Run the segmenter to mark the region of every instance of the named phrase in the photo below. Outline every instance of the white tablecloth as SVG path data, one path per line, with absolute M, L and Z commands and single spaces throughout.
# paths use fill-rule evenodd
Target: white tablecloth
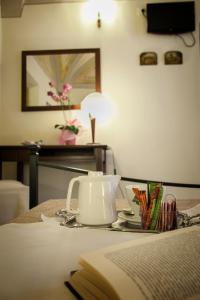
M 0 299 L 5 300 L 58 300 L 75 299 L 64 285 L 64 281 L 68 279 L 71 270 L 77 269 L 78 265 L 78 258 L 81 253 L 91 251 L 109 245 L 133 239 L 143 238 L 150 234 L 140 233 L 130 233 L 112 232 L 99 229 L 71 229 L 54 224 L 40 223 L 32 223 L 28 224 L 8 224 L 0 227 Z

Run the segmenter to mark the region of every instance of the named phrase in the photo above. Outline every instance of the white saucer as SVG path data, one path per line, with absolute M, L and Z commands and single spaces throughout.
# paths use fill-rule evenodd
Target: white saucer
M 127 221 L 128 223 L 133 224 L 137 224 L 135 223 L 141 224 L 141 220 L 140 216 L 128 215 L 123 212 L 119 212 L 118 215 L 118 217 L 122 219 Z

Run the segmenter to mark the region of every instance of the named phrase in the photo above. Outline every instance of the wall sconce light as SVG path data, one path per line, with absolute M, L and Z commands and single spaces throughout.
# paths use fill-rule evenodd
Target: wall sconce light
M 108 23 L 112 21 L 114 18 L 116 14 L 116 4 L 114 0 L 88 0 L 85 7 L 84 14 L 87 21 L 92 21 L 96 20 L 97 26 L 99 28 L 101 28 L 102 24 L 102 22 Z
M 111 108 L 110 104 L 106 98 L 105 97 L 105 96 L 98 92 L 96 92 L 90 94 L 83 99 L 81 103 L 81 115 L 80 117 L 82 122 L 86 127 L 90 126 L 91 130 L 92 141 L 91 144 L 95 144 L 95 135 L 96 125 L 105 123 L 110 117 L 111 113 Z
M 100 12 L 98 12 L 97 26 L 99 29 L 101 27 L 101 23 Z

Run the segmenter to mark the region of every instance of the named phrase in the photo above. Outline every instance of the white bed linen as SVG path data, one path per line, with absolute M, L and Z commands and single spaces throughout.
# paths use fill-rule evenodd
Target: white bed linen
M 78 258 L 81 253 L 100 248 L 109 245 L 133 239 L 143 238 L 150 234 L 140 233 L 128 233 L 112 232 L 99 229 L 70 229 L 65 227 L 59 226 L 55 223 L 31 223 L 29 224 L 9 224 L 0 226 L 0 299 L 5 300 L 66 300 L 75 299 L 64 285 L 64 281 L 68 280 L 70 271 L 78 268 Z

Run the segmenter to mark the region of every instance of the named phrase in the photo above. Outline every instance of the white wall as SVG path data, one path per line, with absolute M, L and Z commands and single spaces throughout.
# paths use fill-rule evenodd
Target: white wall
M 0 17 L 0 130 L 2 127 L 2 85 L 1 83 L 2 79 L 2 75 L 1 77 L 2 73 L 2 20 Z M 1 129 L 0 132 L 0 136 L 1 138 L 2 131 Z M 1 5 L 0 7 L 0 15 L 1 13 Z
M 196 44 L 194 48 L 187 48 L 177 36 L 159 36 L 146 33 L 146 21 L 140 11 L 145 5 L 145 1 L 121 1 L 117 2 L 118 11 L 116 20 L 110 25 L 103 23 L 101 29 L 97 28 L 95 24 L 88 24 L 80 17 L 85 3 L 75 3 L 47 5 L 26 5 L 21 18 L 13 19 L 3 19 L 2 25 L 3 33 L 3 56 L 2 79 L 3 90 L 2 107 L 3 116 L 1 126 L 2 134 L 0 144 L 10 143 L 9 144 L 19 143 L 26 139 L 35 140 L 43 139 L 46 144 L 57 143 L 58 132 L 53 128 L 55 123 L 62 122 L 62 113 L 57 111 L 53 112 L 21 112 L 21 50 L 61 49 L 88 48 L 101 48 L 101 71 L 102 91 L 108 95 L 113 105 L 113 114 L 108 124 L 97 130 L 97 141 L 108 145 L 113 149 L 117 166 L 119 173 L 123 176 L 155 180 L 200 183 L 200 138 L 199 134 L 200 112 L 199 87 L 200 83 L 199 68 L 199 37 L 198 20 L 199 4 L 196 0 L 196 8 L 197 16 L 196 20 L 197 28 L 195 32 Z M 170 50 L 180 50 L 183 54 L 183 65 L 168 66 L 164 64 L 163 54 Z M 139 66 L 139 54 L 146 51 L 155 51 L 158 55 L 158 66 Z M 88 142 L 89 132 L 82 137 L 80 142 Z M 190 40 L 187 34 L 185 39 Z

